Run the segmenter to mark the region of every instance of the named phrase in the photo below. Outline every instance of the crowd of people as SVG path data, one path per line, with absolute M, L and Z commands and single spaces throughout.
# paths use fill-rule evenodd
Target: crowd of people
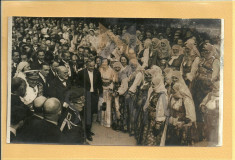
M 198 142 L 206 140 L 214 145 L 218 144 L 219 112 L 220 54 L 220 35 L 213 37 L 205 33 L 198 32 L 196 28 L 197 24 L 192 21 L 187 25 L 178 27 L 170 27 L 169 22 L 160 26 L 140 23 L 136 20 L 134 26 L 130 23 L 102 24 L 100 19 L 68 18 L 44 18 L 14 17 L 12 24 L 12 59 L 11 82 L 11 142 L 46 143 L 63 143 L 88 144 L 87 140 L 92 141 L 95 135 L 92 131 L 92 123 L 96 122 L 105 127 L 110 127 L 117 131 L 123 132 L 135 137 L 137 145 L 172 146 L 191 146 Z

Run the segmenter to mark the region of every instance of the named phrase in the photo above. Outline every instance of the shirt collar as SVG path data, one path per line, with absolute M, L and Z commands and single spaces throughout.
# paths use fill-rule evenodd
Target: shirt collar
M 66 62 L 63 58 L 62 60 L 65 64 L 69 64 L 70 63 Z
M 66 80 L 61 79 L 58 75 L 59 80 L 62 82 L 66 82 Z
M 39 60 L 38 59 L 39 64 L 41 64 L 43 63 Z

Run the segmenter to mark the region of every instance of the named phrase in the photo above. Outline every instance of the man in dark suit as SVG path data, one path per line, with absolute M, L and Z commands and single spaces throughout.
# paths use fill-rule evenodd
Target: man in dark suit
M 32 70 L 40 70 L 42 66 L 42 64 L 45 60 L 45 51 L 41 50 L 40 49 L 37 53 L 37 57 L 36 60 L 35 60 L 31 62 L 30 66 Z
M 50 97 L 54 97 L 59 99 L 63 107 L 67 107 L 69 105 L 63 102 L 65 102 L 65 95 L 67 91 L 71 88 L 71 84 L 69 80 L 68 79 L 68 72 L 67 68 L 63 66 L 59 66 L 58 68 L 57 66 L 57 76 L 50 84 L 48 92 L 48 96 Z
M 43 96 L 48 97 L 48 92 L 49 84 L 47 80 L 47 77 L 49 73 L 50 69 L 49 64 L 45 62 L 42 63 L 42 68 L 40 69 L 38 82 L 42 84 L 43 88 Z
M 16 136 L 16 132 L 19 127 L 22 126 L 22 120 L 23 122 L 26 118 L 31 116 L 32 114 L 32 113 L 28 107 L 21 101 L 20 97 L 24 97 L 26 93 L 26 82 L 22 79 L 18 77 L 16 77 L 12 79 L 11 93 L 12 91 L 11 98 L 11 128 L 10 126 L 12 136 L 10 138 L 11 142 L 13 142 Z
M 59 65 L 60 64 L 56 61 L 54 61 L 50 66 L 49 75 L 48 73 L 47 80 L 48 82 L 52 82 L 57 76 L 57 68 Z
M 91 132 L 92 122 L 92 118 L 94 113 L 97 113 L 98 107 L 98 103 L 99 95 L 103 94 L 102 82 L 101 75 L 98 69 L 95 69 L 95 62 L 93 61 L 89 61 L 86 68 L 82 70 L 78 73 L 78 84 L 85 89 L 85 101 L 86 99 L 85 106 L 85 115 L 86 133 L 87 139 L 90 141 L 92 141 L 92 137 L 91 136 L 95 134 Z
M 63 51 L 62 54 L 62 61 L 58 64 L 61 66 L 65 66 L 67 68 L 68 72 L 69 79 L 71 77 L 71 73 L 70 62 L 71 57 L 70 59 L 70 53 L 67 51 Z
M 12 53 L 12 78 L 15 74 L 17 69 L 17 66 L 20 60 L 20 56 L 19 51 L 15 50 L 13 50 Z
M 45 143 L 60 143 L 63 135 L 62 134 L 58 126 L 58 121 L 61 114 L 61 106 L 60 101 L 56 98 L 50 98 L 46 100 L 43 106 L 44 121 L 40 128 L 41 129 L 42 137 L 40 141 L 40 142 Z
M 74 54 L 73 56 L 72 54 L 70 66 L 71 70 L 71 82 L 72 84 L 76 84 L 77 82 L 77 75 L 80 70 L 82 70 L 82 69 L 78 64 L 78 59 L 77 55 Z
M 44 123 L 43 120 L 44 119 L 43 114 L 43 105 L 47 99 L 46 97 L 40 96 L 35 99 L 33 103 L 34 114 L 30 117 L 26 119 L 23 126 L 19 131 L 19 133 L 16 138 L 18 142 L 31 143 L 40 143 L 40 141 L 42 138 L 42 134 L 40 128 L 43 124 Z

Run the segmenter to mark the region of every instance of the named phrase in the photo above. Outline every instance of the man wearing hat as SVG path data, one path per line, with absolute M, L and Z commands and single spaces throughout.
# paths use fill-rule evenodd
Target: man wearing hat
M 81 123 L 84 122 L 84 121 L 80 115 L 80 113 L 83 109 L 85 101 L 84 90 L 83 88 L 72 88 L 66 93 L 65 97 L 65 101 L 68 105 L 67 107 L 62 109 L 62 114 L 59 121 L 59 124 L 61 132 L 64 134 L 62 142 L 65 143 L 84 144 L 82 143 L 86 142 L 84 125 Z
M 30 71 L 25 71 L 26 78 L 27 82 L 26 94 L 22 99 L 22 100 L 26 105 L 30 105 L 37 96 L 43 95 L 43 88 L 41 84 L 39 82 L 38 84 L 39 75 L 39 71 L 37 70 L 28 70 Z

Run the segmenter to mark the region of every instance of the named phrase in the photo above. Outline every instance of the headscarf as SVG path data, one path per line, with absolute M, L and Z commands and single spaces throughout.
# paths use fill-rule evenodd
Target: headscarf
M 162 72 L 161 68 L 155 65 L 153 65 L 149 71 L 149 72 L 152 76 L 153 78 L 157 76 L 162 77 Z
M 158 47 L 158 46 L 160 42 L 161 41 L 157 38 L 153 38 L 152 40 L 152 44 L 154 41 L 156 44 L 156 48 L 152 48 L 155 49 Z M 152 45 L 152 47 L 153 47 L 153 46 Z
M 147 48 L 145 49 L 149 48 L 150 48 L 150 47 L 152 43 L 153 42 L 149 39 L 146 39 L 144 42 L 144 48 Z
M 195 40 L 194 39 L 190 39 L 185 42 L 185 46 L 191 50 L 190 53 L 191 51 L 190 55 L 195 55 L 199 57 L 200 57 L 200 54 L 197 48 L 196 49 Z
M 188 98 L 192 99 L 192 96 L 187 86 L 188 85 L 185 85 L 179 82 L 176 82 L 173 87 L 173 88 L 177 93 L 178 91 L 183 98 L 186 97 L 190 97 Z
M 171 49 L 169 42 L 167 39 L 162 39 L 159 41 L 158 48 L 163 52 L 168 52 L 169 53 Z M 167 46 L 164 47 L 161 47 L 161 43 L 163 43 Z
M 170 84 L 169 85 L 172 83 L 172 78 L 171 80 L 172 77 L 172 73 L 174 71 L 170 68 L 165 68 L 163 72 L 164 72 L 165 76 L 169 81 Z
M 172 56 L 178 56 L 183 54 L 183 48 L 179 45 L 176 44 L 172 46 L 171 55 Z M 174 55 L 173 50 L 175 49 L 179 50 L 178 54 L 176 55 Z
M 157 93 L 161 92 L 165 92 L 163 93 L 167 94 L 167 91 L 164 84 L 163 78 L 161 76 L 157 76 L 153 78 L 152 81 L 152 82 L 155 86 L 153 89 L 153 91 Z
M 16 74 L 15 72 L 15 76 L 16 78 L 19 74 L 19 73 L 23 72 L 24 67 L 30 64 L 27 62 L 20 62 L 17 67 Z
M 187 86 L 180 83 L 175 83 L 173 87 L 173 89 L 177 92 L 175 93 L 179 93 L 180 96 L 182 96 L 185 108 L 186 114 L 186 118 L 188 118 L 193 122 L 197 121 L 196 120 L 195 106 L 193 101 L 191 93 L 190 93 L 188 88 Z
M 204 46 L 205 49 L 211 52 L 214 57 L 219 58 L 219 54 L 216 49 L 212 44 L 208 43 L 207 42 Z

